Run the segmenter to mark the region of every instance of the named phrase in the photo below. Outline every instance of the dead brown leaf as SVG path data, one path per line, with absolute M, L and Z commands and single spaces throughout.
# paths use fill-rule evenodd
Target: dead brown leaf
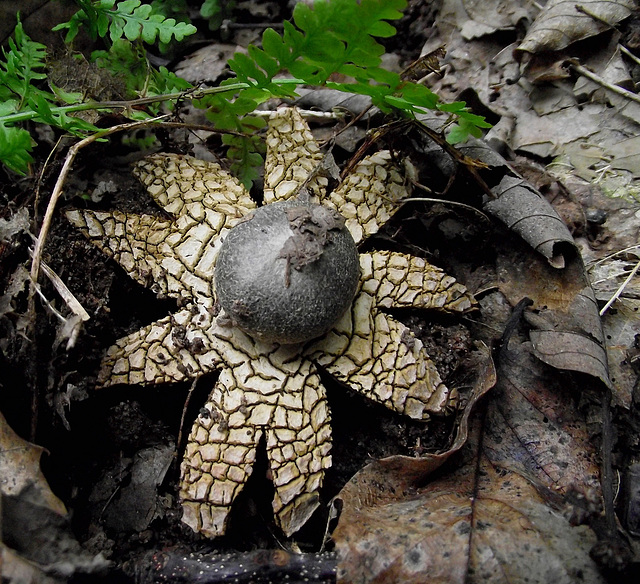
M 8 584 L 59 584 L 60 580 L 46 575 L 40 567 L 24 559 L 0 542 L 0 573 L 2 576 L 2 581 Z
M 0 494 L 4 496 L 26 497 L 32 503 L 46 508 L 60 515 L 66 515 L 67 511 L 63 503 L 52 493 L 46 480 L 40 469 L 40 459 L 44 449 L 22 439 L 10 428 L 5 419 L 0 412 L 0 478 Z
M 576 251 L 567 254 L 567 265 L 561 270 L 555 268 L 536 254 L 527 254 L 515 241 L 502 249 L 498 259 L 498 276 L 500 289 L 513 306 L 525 296 L 533 301 L 532 309 L 526 313 L 526 319 L 532 327 L 530 335 L 534 353 L 539 359 L 557 368 L 582 372 L 600 379 L 605 385 L 610 386 L 604 340 L 597 302 L 584 270 L 582 262 Z
M 236 52 L 246 52 L 246 50 L 235 44 L 213 43 L 205 46 L 195 51 L 183 59 L 177 66 L 175 73 L 181 77 L 192 83 L 213 82 L 217 81 L 227 68 L 227 61 L 233 57 Z
M 526 53 L 529 60 L 525 69 L 513 56 L 522 56 L 527 46 L 514 43 L 507 46 L 496 36 L 469 39 L 465 32 L 474 17 L 469 10 L 460 9 L 463 0 L 445 0 L 436 27 L 437 32 L 425 45 L 423 51 L 427 52 L 442 44 L 446 45 L 448 66 L 442 79 L 434 81 L 433 88 L 441 96 L 454 99 L 472 89 L 484 106 L 502 118 L 488 137 L 498 139 L 503 148 L 541 158 L 555 158 L 555 171 L 565 171 L 565 166 L 575 174 L 588 181 L 598 180 L 608 190 L 626 190 L 620 181 L 636 178 L 640 174 L 635 138 L 638 134 L 639 106 L 632 98 L 634 93 L 620 93 L 591 81 L 567 64 L 577 59 L 582 67 L 592 72 L 615 88 L 633 90 L 633 84 L 629 84 L 634 65 L 631 59 L 619 46 L 624 37 L 615 30 L 560 49 L 555 46 Z M 570 2 L 550 2 L 540 14 L 540 20 L 556 5 L 562 5 L 574 12 L 574 17 L 598 28 L 600 22 L 582 12 L 576 12 L 575 5 L 580 6 L 596 14 L 602 7 L 619 9 L 619 16 L 627 15 L 632 2 Z M 553 34 L 572 34 L 572 28 L 564 22 Z M 538 34 L 532 26 L 530 35 L 535 39 Z M 526 3 L 530 12 L 535 3 Z
M 344 507 L 333 537 L 340 555 L 339 582 L 396 583 L 519 582 L 604 582 L 588 552 L 597 540 L 588 527 L 573 527 L 569 518 L 587 515 L 598 509 L 598 469 L 593 446 L 589 442 L 585 422 L 576 410 L 574 398 L 551 371 L 539 368 L 525 343 L 513 341 L 501 366 L 497 392 L 490 394 L 488 408 L 472 420 L 469 442 L 447 465 L 446 473 L 432 475 L 425 486 L 408 480 L 404 470 L 391 468 L 380 461 L 367 466 L 350 481 L 339 495 Z M 583 495 L 576 500 L 592 502 L 593 509 L 579 509 L 567 503 L 577 492 Z
M 615 309 L 606 311 L 603 317 L 603 327 L 607 342 L 607 353 L 611 380 L 613 385 L 612 396 L 613 404 L 622 406 L 629 410 L 632 406 L 634 390 L 638 381 L 637 356 L 638 342 L 636 338 L 640 329 L 640 280 L 637 276 L 633 277 L 633 271 L 637 269 L 640 252 L 638 245 L 624 253 L 604 258 L 590 267 L 589 272 L 598 300 L 604 303 L 610 303 L 614 295 L 618 294 L 614 303 Z
M 515 2 L 508 0 L 445 0 L 439 12 L 439 21 L 438 28 L 442 31 L 453 25 L 459 27 L 464 38 L 469 40 L 493 34 L 500 30 L 513 30 L 521 21 L 532 21 L 537 13 L 534 3 L 525 2 Z
M 582 2 L 574 0 L 550 0 L 531 26 L 525 38 L 517 49 L 519 53 L 536 53 L 544 51 L 558 51 L 579 40 L 585 39 L 608 30 L 629 16 L 634 8 L 634 2 L 630 0 L 600 0 L 592 1 L 586 0 Z

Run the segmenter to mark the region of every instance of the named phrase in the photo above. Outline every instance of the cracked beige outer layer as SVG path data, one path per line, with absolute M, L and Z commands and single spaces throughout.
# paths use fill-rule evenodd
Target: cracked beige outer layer
M 419 340 L 383 309 L 408 306 L 463 313 L 475 304 L 463 286 L 421 258 L 390 252 L 362 253 L 360 285 L 352 306 L 326 335 L 305 345 L 282 346 L 260 343 L 217 316 L 214 293 L 213 270 L 223 235 L 256 206 L 243 187 L 217 164 L 184 156 L 154 155 L 138 164 L 134 171 L 160 206 L 173 216 L 171 220 L 116 212 L 71 211 L 66 214 L 98 247 L 118 261 L 134 279 L 158 293 L 180 299 L 182 309 L 119 340 L 106 352 L 99 378 L 100 385 L 162 383 L 193 378 L 217 369 L 221 374 L 192 428 L 181 467 L 181 495 L 184 523 L 207 536 L 223 535 L 231 506 L 252 470 L 258 444 L 264 436 L 275 493 L 273 507 L 277 523 L 288 536 L 300 528 L 319 505 L 318 491 L 330 463 L 330 416 L 317 365 L 371 399 L 412 418 L 426 420 L 433 414 L 446 413 L 455 405 L 455 393 L 447 390 Z M 397 203 L 409 195 L 401 175 L 386 151 L 365 158 L 335 192 L 325 195 L 326 178 L 315 176 L 306 186 L 314 200 L 340 210 L 357 243 L 378 230 L 397 208 Z M 295 109 L 283 109 L 271 119 L 268 130 L 264 202 L 268 203 L 295 196 L 323 157 L 304 120 Z

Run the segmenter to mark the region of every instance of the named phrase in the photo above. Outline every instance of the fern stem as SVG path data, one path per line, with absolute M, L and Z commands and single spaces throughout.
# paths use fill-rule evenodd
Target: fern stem
M 242 82 L 205 89 L 193 88 L 185 91 L 155 96 L 151 96 L 129 100 L 104 101 L 100 102 L 92 101 L 64 106 L 52 107 L 51 111 L 52 115 L 94 110 L 130 109 L 147 104 L 184 99 L 199 99 L 207 95 L 232 91 L 237 91 L 250 88 L 250 84 Z M 40 112 L 30 109 L 24 111 L 0 117 L 0 124 L 13 124 L 31 120 L 38 118 Z M 281 86 L 290 85 L 300 85 L 305 83 L 302 79 L 286 79 L 274 80 L 273 83 Z

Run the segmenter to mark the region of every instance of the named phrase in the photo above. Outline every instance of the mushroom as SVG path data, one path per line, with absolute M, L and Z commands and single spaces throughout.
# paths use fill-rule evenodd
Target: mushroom
M 324 157 L 297 109 L 285 108 L 273 114 L 267 136 L 264 206 L 259 208 L 244 187 L 218 164 L 173 154 L 156 154 L 136 164 L 134 172 L 169 217 L 83 210 L 67 211 L 67 218 L 142 285 L 179 301 L 179 310 L 116 341 L 106 352 L 98 378 L 99 386 L 167 383 L 197 378 L 211 371 L 220 371 L 208 398 L 193 424 L 181 465 L 180 496 L 185 524 L 211 538 L 225 533 L 232 504 L 251 474 L 259 446 L 264 443 L 274 488 L 273 508 L 275 521 L 287 536 L 297 531 L 320 504 L 318 492 L 331 461 L 330 413 L 319 368 L 364 396 L 400 414 L 426 422 L 432 415 L 447 414 L 456 406 L 456 391 L 446 387 L 420 341 L 388 311 L 399 306 L 462 313 L 476 306 L 473 297 L 456 280 L 422 258 L 392 251 L 355 252 L 355 246 L 380 229 L 410 193 L 389 152 L 377 152 L 361 160 L 335 191 L 325 193 L 326 179 L 313 173 Z M 309 201 L 299 195 L 308 189 Z
M 262 341 L 289 344 L 311 340 L 327 332 L 351 304 L 357 288 L 360 272 L 358 254 L 354 240 L 345 225 L 345 219 L 334 209 L 295 199 L 270 204 L 260 208 L 230 231 L 223 243 L 216 263 L 214 281 L 218 301 L 231 321 L 253 337 Z

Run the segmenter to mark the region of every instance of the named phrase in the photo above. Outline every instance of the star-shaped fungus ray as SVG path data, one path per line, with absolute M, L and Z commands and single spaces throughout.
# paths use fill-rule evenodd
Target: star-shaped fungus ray
M 442 414 L 455 407 L 456 393 L 446 387 L 419 339 L 415 338 L 406 326 L 380 309 L 408 307 L 443 310 L 449 312 L 463 312 L 471 309 L 475 303 L 464 287 L 454 279 L 421 258 L 393 252 L 375 252 L 360 254 L 361 276 L 360 287 L 352 306 L 326 335 L 308 347 L 306 354 L 316 362 L 324 366 L 334 377 L 355 388 L 361 393 L 395 411 L 417 419 L 428 420 L 431 414 Z
M 324 472 L 330 465 L 330 414 L 317 369 L 318 365 L 368 397 L 400 413 L 425 421 L 431 414 L 448 413 L 455 396 L 445 387 L 422 345 L 403 324 L 384 311 L 390 308 L 408 306 L 460 312 L 473 308 L 474 300 L 459 283 L 421 258 L 393 252 L 360 253 L 361 278 L 353 304 L 326 335 L 305 344 L 282 345 L 259 342 L 217 314 L 213 277 L 215 261 L 225 234 L 256 208 L 245 189 L 217 164 L 177 155 L 155 155 L 139 163 L 134 171 L 158 203 L 171 215 L 171 219 L 115 212 L 69 211 L 68 217 L 90 240 L 121 264 L 132 277 L 160 294 L 180 298 L 182 309 L 119 340 L 106 352 L 99 378 L 99 385 L 160 383 L 194 378 L 214 370 L 221 371 L 208 400 L 193 424 L 181 466 L 180 494 L 185 524 L 210 537 L 224 534 L 232 503 L 250 475 L 260 440 L 264 437 L 275 492 L 273 504 L 275 520 L 287 536 L 297 531 L 317 508 Z M 324 158 L 306 123 L 294 108 L 277 111 L 268 124 L 264 204 L 295 198 L 304 187 L 312 199 L 341 212 L 356 243 L 377 231 L 410 193 L 389 152 L 379 152 L 362 160 L 335 192 L 325 195 L 326 178 L 315 171 Z
M 233 361 L 224 368 L 205 407 L 194 424 L 182 464 L 181 496 L 184 511 L 183 520 L 195 530 L 212 537 L 224 533 L 231 505 L 250 473 L 260 438 L 265 434 L 268 459 L 275 491 L 273 506 L 275 517 L 287 536 L 300 529 L 319 504 L 318 490 L 321 485 L 325 469 L 332 463 L 329 455 L 331 435 L 325 390 L 311 361 L 301 358 L 299 348 L 290 346 L 260 346 L 236 328 L 227 327 L 230 342 L 236 349 Z M 244 349 L 254 347 L 258 354 L 244 354 Z
M 377 232 L 381 226 L 389 220 L 397 210 L 401 201 L 410 195 L 405 178 L 393 162 L 389 151 L 381 151 L 364 158 L 335 190 L 327 195 L 325 191 L 328 181 L 317 169 L 324 157 L 307 124 L 295 109 L 289 109 L 273 118 L 270 123 L 267 139 L 268 154 L 265 164 L 265 179 L 264 202 L 270 203 L 295 197 L 303 184 L 309 190 L 312 202 L 321 203 L 336 210 L 345 217 L 347 226 L 356 244 Z M 316 173 L 306 185 L 307 179 L 311 173 Z

